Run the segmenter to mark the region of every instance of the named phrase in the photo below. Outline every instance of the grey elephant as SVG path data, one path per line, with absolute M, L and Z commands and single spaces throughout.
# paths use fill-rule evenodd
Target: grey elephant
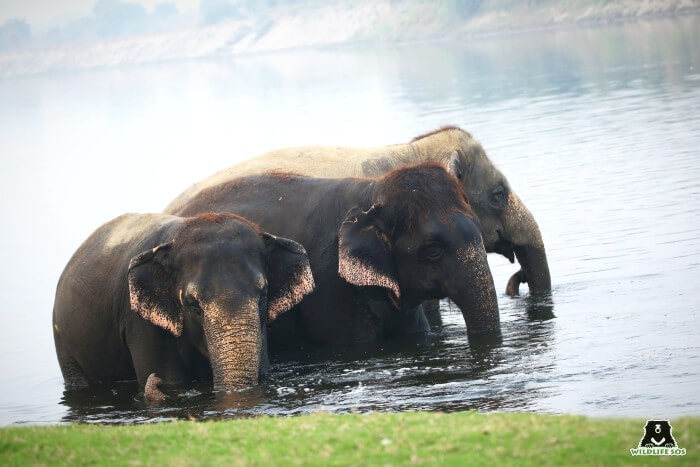
M 58 282 L 53 315 L 53 327 L 56 350 L 67 390 L 79 389 L 92 385 L 136 378 L 150 400 L 162 398 L 158 382 L 181 386 L 193 381 L 211 379 L 215 389 L 233 389 L 257 384 L 260 372 L 267 362 L 266 324 L 294 306 L 313 289 L 314 283 L 306 251 L 298 243 L 263 232 L 256 224 L 236 215 L 207 213 L 186 218 L 160 214 L 126 214 L 101 226 L 82 244 L 70 260 Z
M 203 190 L 232 180 L 238 177 L 274 170 L 287 171 L 309 176 L 341 178 L 346 177 L 373 177 L 383 175 L 395 168 L 414 163 L 431 161 L 440 163 L 459 179 L 467 192 L 470 204 L 478 217 L 486 251 L 500 253 L 513 262 L 516 257 L 522 268 L 510 278 L 506 291 L 510 295 L 517 295 L 519 283 L 528 283 L 531 295 L 542 295 L 551 292 L 551 279 L 543 240 L 535 218 L 513 190 L 506 178 L 492 163 L 479 143 L 467 132 L 457 127 L 448 126 L 414 138 L 410 143 L 364 148 L 329 146 L 308 146 L 284 148 L 263 154 L 228 168 L 192 186 L 170 203 L 164 212 L 177 213 L 190 200 Z
M 202 191 L 185 204 L 179 214 L 187 216 L 209 211 L 236 213 L 254 221 L 268 231 L 300 242 L 307 250 L 317 287 L 295 309 L 287 313 L 269 327 L 270 343 L 274 350 L 298 350 L 315 346 L 352 345 L 422 334 L 430 329 L 421 305 L 426 300 L 450 298 L 462 312 L 471 341 L 494 338 L 500 333 L 500 320 L 496 292 L 476 218 L 462 186 L 438 163 L 423 163 L 400 167 L 377 179 L 339 178 L 314 178 L 278 172 L 240 177 Z

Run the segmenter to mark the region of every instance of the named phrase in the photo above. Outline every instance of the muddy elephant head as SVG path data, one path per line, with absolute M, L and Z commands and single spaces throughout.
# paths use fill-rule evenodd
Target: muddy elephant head
M 376 286 L 384 288 L 397 308 L 409 309 L 428 299 L 450 298 L 462 311 L 470 335 L 500 331 L 500 323 L 496 294 L 476 216 L 468 205 L 463 187 L 438 164 L 421 164 L 395 170 L 376 182 L 374 204 L 366 212 L 356 207 L 348 212 L 339 232 L 339 273 L 346 281 L 359 286 Z
M 506 292 L 510 295 L 518 294 L 518 284 L 527 282 L 532 295 L 545 295 L 551 291 L 551 279 L 543 239 L 538 225 L 533 216 L 511 187 L 506 178 L 490 161 L 482 146 L 465 131 L 456 127 L 446 127 L 439 130 L 416 138 L 412 143 L 419 151 L 442 155 L 441 160 L 446 160 L 449 172 L 459 179 L 467 192 L 470 204 L 474 209 L 480 221 L 480 227 L 485 247 L 488 252 L 500 253 L 512 262 L 516 257 L 522 268 L 510 279 Z
M 211 362 L 214 389 L 234 389 L 257 384 L 262 360 L 266 355 L 265 324 L 294 306 L 313 289 L 314 284 L 306 251 L 298 243 L 262 232 L 257 225 L 235 215 L 204 214 L 187 220 L 170 241 L 131 259 L 128 275 L 131 309 L 152 323 L 191 343 Z

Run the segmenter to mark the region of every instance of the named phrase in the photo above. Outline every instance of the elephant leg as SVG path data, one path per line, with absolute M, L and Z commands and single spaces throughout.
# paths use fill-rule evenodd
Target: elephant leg
M 404 336 L 422 334 L 426 333 L 430 331 L 430 325 L 420 304 L 411 310 L 406 310 L 402 311 L 398 321 L 394 323 L 394 326 L 387 335 L 396 336 Z
M 155 386 L 162 383 L 168 385 L 183 386 L 188 382 L 187 371 L 180 358 L 176 340 L 169 332 L 149 325 L 149 329 L 144 332 L 127 334 L 126 340 L 137 379 L 141 388 L 145 389 L 150 377 L 152 383 L 156 381 L 150 376 L 153 372 L 159 381 Z
M 55 346 L 59 364 L 64 380 L 65 388 L 67 391 L 83 389 L 89 386 L 88 379 L 83 370 L 78 363 L 63 341 L 56 325 L 54 323 L 54 336 Z
M 436 299 L 437 300 L 427 300 L 422 303 L 423 310 L 431 329 L 437 328 L 442 326 L 442 321 L 440 311 L 440 301 Z
M 64 380 L 66 390 L 77 390 L 87 388 L 89 384 L 86 376 L 76 361 L 72 356 L 64 355 L 59 355 L 59 364 Z

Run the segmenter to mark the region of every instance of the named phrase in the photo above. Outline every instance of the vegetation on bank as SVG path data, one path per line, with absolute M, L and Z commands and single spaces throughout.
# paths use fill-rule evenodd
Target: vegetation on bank
M 63 25 L 58 25 L 45 34 L 33 35 L 30 25 L 17 17 L 0 25 L 0 77 L 36 73 L 128 65 L 216 56 L 229 56 L 298 48 L 452 40 L 466 43 L 471 36 L 523 32 L 541 29 L 594 25 L 665 16 L 694 16 L 700 14 L 700 0 L 444 0 L 438 1 L 424 0 L 386 1 L 366 0 L 286 0 L 282 1 L 224 0 L 201 1 L 199 10 L 179 11 L 170 3 L 164 2 L 150 12 L 143 7 L 125 0 L 101 0 L 85 18 Z
M 523 465 L 560 464 L 600 464 L 656 463 L 656 458 L 632 458 L 630 448 L 636 448 L 643 433 L 644 420 L 592 418 L 521 413 L 498 414 L 413 412 L 405 413 L 358 415 L 318 414 L 287 418 L 266 417 L 210 422 L 181 421 L 131 426 L 108 426 L 84 425 L 13 427 L 0 429 L 0 464 L 5 465 L 48 464 L 147 464 L 156 465 L 207 464 L 214 465 L 237 464 L 389 464 L 434 463 L 486 465 L 505 462 Z M 679 446 L 686 449 L 686 456 L 667 460 L 692 465 L 700 465 L 700 418 L 680 418 L 671 420 L 674 436 Z

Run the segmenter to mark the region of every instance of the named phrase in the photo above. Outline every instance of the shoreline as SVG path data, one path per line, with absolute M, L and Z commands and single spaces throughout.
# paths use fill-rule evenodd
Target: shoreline
M 531 7 L 520 5 L 507 12 L 495 8 L 467 17 L 462 17 L 443 5 L 433 8 L 431 3 L 410 1 L 394 5 L 389 1 L 372 2 L 363 0 L 348 6 L 341 2 L 333 2 L 317 8 L 309 5 L 273 9 L 261 17 L 235 20 L 217 25 L 195 27 L 163 33 L 31 48 L 0 53 L 0 77 L 24 76 L 53 72 L 62 72 L 200 59 L 257 55 L 315 49 L 326 50 L 360 47 L 369 45 L 392 46 L 438 43 L 576 29 L 586 29 L 700 16 L 700 0 L 612 0 L 593 9 L 586 0 L 575 0 L 563 8 L 554 0 Z

